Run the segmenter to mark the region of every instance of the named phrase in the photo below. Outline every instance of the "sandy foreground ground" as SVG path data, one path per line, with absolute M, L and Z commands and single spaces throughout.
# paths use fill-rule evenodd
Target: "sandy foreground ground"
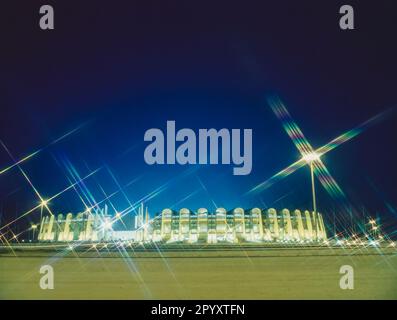
M 397 250 L 393 248 L 281 248 L 241 247 L 233 248 L 220 246 L 189 250 L 165 249 L 160 252 L 153 250 L 98 250 L 38 249 L 0 249 L 0 299 L 397 299 Z M 40 288 L 40 268 L 44 265 L 52 265 L 54 272 L 54 290 L 44 290 Z M 344 265 L 351 265 L 354 271 L 354 290 L 344 290 L 340 289 L 340 268 Z

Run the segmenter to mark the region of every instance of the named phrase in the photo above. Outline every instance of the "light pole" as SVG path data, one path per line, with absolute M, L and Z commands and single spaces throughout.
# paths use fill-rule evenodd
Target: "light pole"
M 311 177 L 312 191 L 313 210 L 314 212 L 315 213 L 317 212 L 316 203 L 315 185 L 314 178 L 314 170 L 313 161 L 311 161 L 310 164 Z
M 32 224 L 31 226 L 32 234 L 32 243 L 34 241 L 35 237 L 35 232 L 37 228 L 37 225 L 36 224 Z
M 309 153 L 303 156 L 303 159 L 309 164 L 311 175 L 311 184 L 313 211 L 315 213 L 317 212 L 316 197 L 315 187 L 314 174 L 314 161 L 318 160 L 320 159 L 320 155 L 315 152 L 311 152 L 313 153 Z

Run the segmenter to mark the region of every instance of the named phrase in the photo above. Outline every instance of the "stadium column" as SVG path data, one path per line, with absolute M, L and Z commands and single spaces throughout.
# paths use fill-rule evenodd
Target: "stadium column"
M 246 210 L 242 209 L 242 221 L 243 235 L 243 239 L 246 239 L 246 231 L 245 216 L 245 211 Z
M 205 208 L 199 208 L 197 214 L 197 227 L 198 237 L 198 241 L 202 242 L 207 241 L 208 227 L 208 210 Z
M 49 222 L 47 231 L 46 240 L 53 241 L 54 235 L 52 228 L 53 230 L 53 228 L 55 217 L 54 215 L 51 215 Z
M 307 234 L 306 239 L 309 240 L 313 240 L 313 228 L 311 218 L 310 212 L 306 210 L 305 212 L 306 224 L 306 230 Z
M 279 238 L 279 233 L 278 216 L 277 212 L 274 208 L 270 208 L 268 211 L 268 213 L 270 224 L 272 224 L 273 229 L 272 236 L 274 240 L 280 239 Z
M 313 228 L 315 235 L 315 240 L 319 240 L 321 236 L 320 234 L 319 225 L 318 217 L 318 213 L 313 211 L 312 215 L 313 217 L 312 221 L 313 223 Z
M 320 233 L 321 240 L 325 240 L 327 239 L 326 234 L 325 228 L 323 220 L 322 214 L 318 213 L 318 222 Z
M 262 210 L 258 209 L 259 210 L 258 213 L 258 225 L 260 237 L 260 240 L 263 240 L 264 238 L 263 222 L 262 219 Z
M 39 241 L 43 239 L 43 232 L 45 228 L 44 226 L 45 222 L 45 218 L 47 217 L 42 217 L 41 219 L 39 232 L 38 237 L 38 239 Z
M 291 240 L 293 237 L 293 231 L 292 226 L 290 213 L 288 209 L 283 209 L 282 211 L 284 223 L 285 235 L 284 239 L 287 240 Z
M 68 213 L 66 217 L 66 220 L 64 230 L 64 239 L 65 241 L 69 241 L 73 239 L 71 239 L 70 231 L 70 227 L 71 221 L 73 216 L 72 213 Z
M 302 219 L 302 215 L 300 211 L 301 210 L 295 210 L 294 213 L 295 213 L 295 217 L 297 221 L 297 225 L 299 238 L 300 240 L 304 240 L 305 237 L 303 224 Z

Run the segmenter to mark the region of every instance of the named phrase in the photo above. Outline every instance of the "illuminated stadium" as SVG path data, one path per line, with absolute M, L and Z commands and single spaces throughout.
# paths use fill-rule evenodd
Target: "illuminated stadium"
M 129 230 L 117 231 L 113 229 L 113 224 L 122 216 L 117 214 L 113 217 L 107 214 L 107 207 L 94 213 L 88 212 L 80 213 L 75 217 L 70 213 L 65 217 L 60 213 L 56 219 L 54 215 L 42 219 L 38 236 L 39 241 L 59 242 L 86 241 L 94 242 L 99 241 L 109 241 L 126 240 L 140 243 L 144 242 L 173 243 L 177 242 L 186 243 L 206 243 L 211 244 L 223 242 L 231 243 L 254 242 L 291 242 L 308 243 L 321 242 L 327 239 L 326 230 L 322 215 L 317 212 L 313 212 L 296 210 L 292 211 L 285 209 L 278 211 L 272 208 L 268 209 L 255 208 L 247 210 L 238 208 L 228 211 L 223 208 L 219 208 L 213 213 L 204 208 L 194 211 L 184 208 L 177 211 L 165 209 L 150 220 L 148 210 L 141 205 L 135 218 L 135 226 Z

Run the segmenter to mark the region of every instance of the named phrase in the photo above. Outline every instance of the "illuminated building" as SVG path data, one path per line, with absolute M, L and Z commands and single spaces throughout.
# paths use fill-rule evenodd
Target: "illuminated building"
M 111 240 L 108 237 L 108 229 L 111 228 L 111 218 L 107 212 L 107 206 L 102 210 L 97 210 L 93 213 L 89 210 L 79 213 L 75 216 L 71 213 L 66 214 L 65 216 L 62 214 L 43 217 L 40 226 L 38 237 L 38 241 L 52 241 L 59 242 L 82 241 L 92 241 Z
M 327 239 L 326 231 L 322 215 L 318 213 L 303 212 L 296 210 L 292 212 L 286 209 L 278 212 L 274 209 L 263 210 L 258 208 L 247 210 L 238 207 L 228 212 L 223 208 L 219 208 L 213 213 L 204 208 L 200 208 L 196 213 L 184 208 L 178 211 L 174 211 L 170 209 L 165 209 L 144 228 L 137 228 L 134 241 L 177 242 L 185 242 L 190 243 L 203 242 L 207 243 L 228 242 L 234 243 L 245 242 L 281 242 L 285 241 L 308 242 L 323 241 Z
M 72 215 L 68 214 L 65 220 L 61 214 L 55 222 L 55 217 L 44 217 L 41 224 L 38 241 L 99 241 L 128 240 L 136 242 L 187 243 L 212 243 L 227 242 L 231 243 L 252 242 L 321 242 L 327 239 L 326 229 L 321 213 L 296 210 L 290 212 L 287 208 L 277 212 L 274 208 L 266 209 L 255 208 L 247 210 L 238 208 L 228 211 L 223 208 L 219 208 L 213 213 L 204 208 L 200 208 L 195 212 L 185 208 L 176 211 L 169 209 L 164 209 L 160 213 L 150 220 L 148 211 L 141 205 L 135 219 L 134 229 L 123 231 L 114 231 L 112 227 L 113 220 L 107 213 L 107 208 L 94 213 L 84 214 L 80 213 L 73 219 Z

